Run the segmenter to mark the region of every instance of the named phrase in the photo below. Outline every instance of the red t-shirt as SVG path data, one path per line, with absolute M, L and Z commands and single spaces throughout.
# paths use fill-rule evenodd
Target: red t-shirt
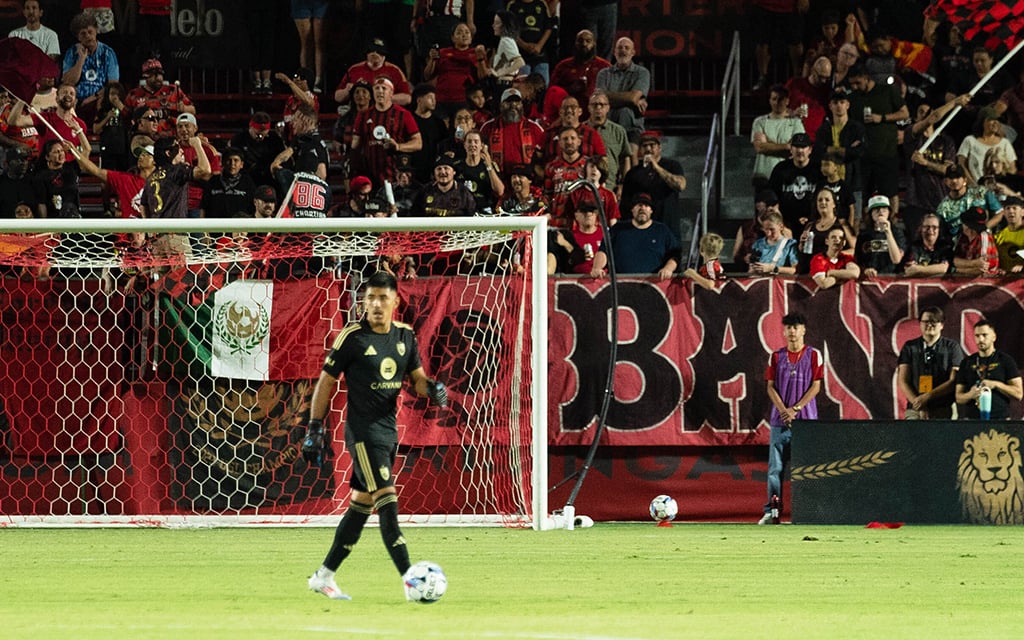
M 411 137 L 419 132 L 418 126 L 411 112 L 399 105 L 393 105 L 383 112 L 374 107 L 358 114 L 354 127 L 354 133 L 359 139 L 359 145 L 356 150 L 362 162 L 360 168 L 373 181 L 375 186 L 380 187 L 384 180 L 394 181 L 394 156 L 385 145 L 386 136 L 400 143 L 407 142 Z
M 141 199 L 142 191 L 145 185 L 145 181 L 140 175 L 119 171 L 107 170 L 107 181 L 111 189 L 118 197 L 123 218 L 142 218 L 143 214 Z
M 476 82 L 476 55 L 473 49 L 460 50 L 453 47 L 440 49 L 440 57 L 436 63 L 436 93 L 438 102 L 464 103 L 466 87 Z
M 824 253 L 814 254 L 811 260 L 810 267 L 810 275 L 813 277 L 818 274 L 824 275 L 830 270 L 844 269 L 847 264 L 854 262 L 854 256 L 847 254 L 841 252 L 837 258 L 830 258 Z
M 372 86 L 376 78 L 382 76 L 388 78 L 394 85 L 394 94 L 403 93 L 407 94 L 412 93 L 409 84 L 403 72 L 394 64 L 385 62 L 380 69 L 374 70 L 370 69 L 368 64 L 364 61 L 350 66 L 338 85 L 337 89 L 343 89 L 350 84 L 362 80 Z

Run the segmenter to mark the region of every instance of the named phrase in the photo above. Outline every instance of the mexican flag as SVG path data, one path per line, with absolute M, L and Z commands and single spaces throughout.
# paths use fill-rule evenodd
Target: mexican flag
M 180 374 L 193 377 L 205 374 L 213 377 L 260 381 L 306 379 L 317 378 L 333 336 L 343 325 L 344 318 L 340 308 L 341 284 L 331 277 L 281 281 L 242 278 L 233 280 L 197 277 L 186 268 L 177 280 L 171 277 L 164 291 L 165 327 L 171 334 L 166 352 L 172 368 Z

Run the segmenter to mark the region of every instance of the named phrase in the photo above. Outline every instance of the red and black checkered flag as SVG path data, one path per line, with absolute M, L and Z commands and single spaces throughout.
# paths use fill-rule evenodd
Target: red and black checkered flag
M 952 24 L 960 26 L 964 41 L 987 47 L 997 59 L 1015 46 L 1024 36 L 1024 2 L 999 0 L 935 0 L 926 12 L 928 17 L 938 21 L 947 21 Z

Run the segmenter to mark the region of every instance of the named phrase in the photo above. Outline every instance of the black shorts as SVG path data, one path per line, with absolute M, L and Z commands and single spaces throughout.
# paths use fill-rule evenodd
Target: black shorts
M 768 45 L 777 40 L 789 45 L 801 44 L 803 40 L 804 20 L 803 15 L 798 12 L 784 13 L 771 12 L 756 6 L 751 6 L 746 11 L 752 35 L 756 45 Z
M 388 444 L 358 441 L 349 442 L 346 438 L 346 442 L 352 461 L 352 473 L 349 481 L 351 489 L 370 494 L 374 493 L 382 488 L 394 486 L 395 475 L 393 469 L 397 452 L 397 444 Z

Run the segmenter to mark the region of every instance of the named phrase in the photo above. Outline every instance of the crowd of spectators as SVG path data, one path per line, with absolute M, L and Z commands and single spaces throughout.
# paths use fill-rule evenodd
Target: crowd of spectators
M 85 10 L 70 22 L 71 41 L 61 50 L 58 33 L 44 26 L 38 0 L 23 2 L 25 24 L 10 35 L 27 39 L 60 64 L 61 77 L 40 80 L 31 108 L 7 95 L 0 117 L 6 171 L 0 180 L 0 216 L 29 211 L 40 217 L 170 215 L 146 208 L 162 163 L 187 165 L 184 217 L 264 216 L 257 192 L 281 205 L 298 176 L 341 186 L 332 202 L 300 214 L 318 216 L 547 215 L 552 227 L 550 271 L 600 276 L 609 251 L 624 247 L 616 264 L 663 276 L 689 266 L 679 247 L 678 230 L 664 225 L 669 209 L 688 184 L 679 161 L 662 155 L 662 137 L 645 125 L 652 75 L 635 60 L 636 43 L 609 30 L 607 2 L 583 2 L 594 27 L 572 34 L 570 55 L 558 60 L 553 45 L 559 23 L 552 2 L 512 0 L 488 16 L 473 2 L 411 3 L 410 30 L 394 26 L 393 3 L 369 2 L 367 44 L 333 85 L 324 68 L 322 1 L 292 3 L 301 52 L 293 72 L 272 72 L 265 61 L 254 62 L 250 90 L 256 95 L 275 91 L 285 102 L 279 114 L 253 109 L 247 127 L 215 145 L 203 132 L 204 113 L 168 74 L 161 57 L 147 57 L 133 70 L 120 63 L 138 57 L 102 43 L 106 14 Z M 1016 85 L 1004 71 L 973 88 L 994 67 L 992 52 L 960 41 L 956 27 L 910 35 L 882 9 L 824 12 L 808 37 L 800 20 L 807 3 L 795 2 L 790 13 L 776 8 L 787 3 L 756 2 L 753 14 L 766 20 L 757 53 L 755 96 L 767 95 L 770 111 L 752 123 L 754 216 L 737 231 L 730 272 L 810 275 L 817 255 L 835 263 L 831 230 L 842 231 L 842 254 L 852 256 L 861 277 L 953 273 L 991 275 L 1021 271 L 1021 178 L 1017 171 L 1017 130 L 1024 125 L 1024 73 Z M 103 212 L 81 205 L 81 173 L 98 178 L 107 194 Z M 769 82 L 771 44 L 786 43 L 792 76 Z M 605 246 L 601 225 L 586 224 L 593 203 L 603 210 L 609 229 L 628 222 Z M 960 112 L 945 131 L 926 145 L 941 118 L 956 108 Z M 653 226 L 659 234 L 656 242 L 626 241 Z M 151 55 L 158 56 L 168 40 L 157 33 Z M 146 26 L 160 32 L 160 12 Z
M 341 186 L 322 209 L 301 211 L 310 216 L 361 216 L 546 215 L 578 256 L 585 245 L 588 266 L 601 250 L 600 226 L 579 232 L 576 212 L 603 208 L 610 225 L 631 218 L 635 203 L 658 224 L 666 200 L 686 187 L 679 163 L 661 156 L 661 135 L 644 128 L 651 82 L 647 69 L 635 62 L 636 44 L 627 37 L 614 41 L 616 2 L 583 2 L 586 27 L 573 34 L 571 55 L 558 59 L 556 4 L 542 0 L 512 0 L 486 17 L 474 2 L 410 2 L 409 31 L 395 25 L 395 3 L 370 1 L 363 21 L 371 25 L 361 59 L 351 61 L 334 86 L 326 76 L 323 50 L 325 1 L 293 2 L 291 9 L 299 41 L 298 65 L 288 72 L 274 71 L 264 55 L 252 63 L 250 92 L 254 95 L 274 94 L 285 100 L 280 114 L 259 110 L 254 99 L 248 124 L 228 140 L 203 133 L 204 112 L 168 73 L 167 38 L 153 36 L 154 50 L 134 68 L 135 52 L 119 51 L 102 41 L 113 28 L 110 15 L 84 10 L 69 23 L 72 42 L 42 24 L 44 14 L 37 0 L 23 2 L 25 25 L 10 34 L 29 40 L 59 64 L 60 77 L 40 79 L 32 106 L 5 94 L 0 129 L 6 171 L 0 182 L 0 215 L 12 218 L 17 210 L 45 218 L 178 216 L 222 218 L 268 215 L 257 194 L 283 205 L 296 180 L 310 179 Z M 167 173 L 183 183 L 181 203 L 158 202 L 150 195 Z M 82 205 L 80 183 L 95 178 L 103 185 L 103 208 Z M 489 35 L 477 28 L 482 22 L 491 26 Z
M 1024 261 L 1021 238 L 1022 182 L 1016 162 L 1024 113 L 1016 109 L 1024 92 L 1024 72 L 1015 85 L 1006 69 L 990 74 L 998 58 L 983 44 L 962 41 L 962 26 L 926 23 L 923 13 L 900 16 L 900 9 L 872 3 L 850 7 L 847 16 L 834 8 L 822 11 L 813 36 L 803 39 L 800 25 L 808 8 L 807 2 L 782 3 L 754 2 L 767 25 L 757 51 L 758 73 L 754 95 L 766 96 L 770 112 L 754 120 L 750 138 L 755 155 L 751 185 L 759 205 L 738 233 L 730 271 L 754 273 L 786 273 L 794 256 L 796 274 L 812 274 L 822 287 L 853 278 L 892 274 L 907 277 L 947 275 L 990 276 L 1020 272 Z M 771 40 L 786 43 L 789 65 L 775 65 L 790 77 L 770 78 Z M 784 250 L 781 238 L 792 238 L 795 251 Z M 954 112 L 943 132 L 936 134 L 937 125 Z

